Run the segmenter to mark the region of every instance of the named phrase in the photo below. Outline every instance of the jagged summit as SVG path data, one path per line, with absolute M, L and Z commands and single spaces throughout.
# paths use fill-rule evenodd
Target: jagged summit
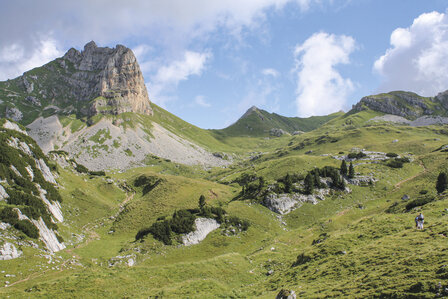
M 35 120 L 38 116 L 52 114 L 75 114 L 81 117 L 85 116 L 89 117 L 99 114 L 118 114 L 126 112 L 132 112 L 149 115 L 153 114 L 142 73 L 136 58 L 131 49 L 119 44 L 115 48 L 98 47 L 93 40 L 85 45 L 82 51 L 72 48 L 67 51 L 65 55 L 50 62 L 45 65 L 26 72 L 17 78 L 0 83 L 0 116 L 5 116 L 21 122 L 27 124 Z
M 89 113 L 94 115 L 100 113 L 111 113 L 116 114 L 124 112 L 135 112 L 145 114 L 152 114 L 152 111 L 143 77 L 136 59 L 132 51 L 128 48 L 122 45 L 118 45 L 114 48 L 102 47 L 98 47 L 93 40 L 84 46 L 84 50 L 80 52 L 72 48 L 63 57 L 63 59 L 72 63 L 74 67 L 78 72 L 74 74 L 72 83 L 76 85 L 87 83 L 88 87 L 81 89 L 79 94 L 80 98 L 87 97 L 96 99 L 90 109 Z M 99 72 L 99 74 L 85 73 L 87 72 Z
M 368 108 L 375 111 L 400 116 L 412 120 L 424 116 L 446 116 L 448 108 L 448 91 L 442 92 L 434 97 L 423 97 L 413 92 L 399 91 L 394 91 L 387 93 L 383 93 L 364 97 L 355 105 L 353 105 L 351 113 L 359 112 Z

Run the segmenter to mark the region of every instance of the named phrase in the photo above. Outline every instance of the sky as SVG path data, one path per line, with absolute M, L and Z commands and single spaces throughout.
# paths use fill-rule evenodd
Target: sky
M 431 96 L 448 89 L 448 2 L 444 0 L 192 0 L 84 0 L 70 1 L 48 0 L 0 0 L 0 80 L 15 78 L 24 72 L 61 56 L 71 47 L 81 50 L 86 43 L 92 40 L 99 46 L 113 47 L 117 44 L 125 45 L 133 50 L 139 62 L 151 101 L 200 128 L 223 128 L 232 124 L 248 109 L 253 106 L 286 116 L 308 117 L 314 115 L 324 115 L 342 110 L 347 111 L 364 96 L 396 90 L 412 91 L 424 96 Z

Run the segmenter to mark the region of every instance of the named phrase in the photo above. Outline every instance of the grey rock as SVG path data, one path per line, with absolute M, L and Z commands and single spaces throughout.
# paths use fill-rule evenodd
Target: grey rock
M 319 200 L 325 200 L 325 195 L 329 194 L 329 189 L 318 189 L 315 194 L 310 195 L 306 195 L 297 193 L 291 194 L 276 194 L 274 193 L 266 195 L 262 203 L 265 206 L 272 211 L 281 215 L 286 214 L 296 209 L 306 202 L 314 204 L 317 204 Z
M 405 195 L 407 194 L 403 195 L 403 197 L 401 199 L 405 201 L 409 200 L 410 199 L 409 195 Z
M 130 49 L 118 44 L 115 48 L 99 47 L 92 41 L 85 45 L 84 50 L 80 52 L 72 48 L 61 58 L 72 63 L 76 71 L 68 77 L 64 78 L 73 93 L 72 95 L 79 101 L 87 101 L 94 100 L 89 109 L 83 111 L 91 115 L 101 114 L 119 114 L 125 112 L 131 112 L 152 115 L 152 111 L 148 95 L 141 70 L 133 53 Z
M 300 135 L 304 133 L 303 131 L 295 131 L 291 134 L 294 135 Z
M 310 154 L 314 151 L 311 150 L 309 150 L 304 153 L 306 154 Z
M 182 237 L 182 243 L 186 246 L 197 244 L 201 241 L 205 239 L 208 234 L 213 231 L 220 227 L 220 225 L 216 220 L 209 218 L 198 218 L 195 220 L 195 224 L 196 230 L 187 234 L 183 236 Z
M 28 96 L 24 99 L 27 101 L 36 106 L 39 106 L 40 108 L 41 104 L 41 103 L 36 97 L 32 96 Z
M 28 93 L 29 93 L 33 92 L 34 88 L 34 84 L 33 82 L 29 82 L 26 76 L 24 75 L 22 78 L 23 83 L 25 88 L 27 92 Z
M 277 293 L 276 299 L 297 299 L 295 291 L 291 290 L 282 289 L 278 294 Z
M 18 122 L 22 120 L 23 116 L 22 112 L 18 109 L 14 107 L 6 107 L 6 111 L 5 115 L 7 119 L 8 118 L 14 121 Z
M 283 135 L 288 134 L 287 132 L 281 129 L 277 128 L 273 128 L 271 129 L 270 129 L 269 133 L 272 137 L 273 136 L 279 137 Z
M 17 250 L 17 248 L 12 243 L 6 242 L 0 248 L 0 260 L 9 260 L 17 258 L 22 255 L 22 252 Z

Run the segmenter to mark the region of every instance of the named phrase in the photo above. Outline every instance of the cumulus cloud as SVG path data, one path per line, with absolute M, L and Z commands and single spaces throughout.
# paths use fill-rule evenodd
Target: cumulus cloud
M 158 69 L 155 75 L 151 79 L 151 83 L 148 88 L 149 94 L 152 100 L 161 105 L 163 105 L 171 98 L 166 95 L 175 90 L 180 82 L 186 80 L 193 75 L 201 75 L 206 66 L 206 63 L 211 59 L 212 55 L 210 52 L 202 52 L 204 53 L 190 51 L 186 51 L 184 54 L 182 59 L 174 61 L 168 65 L 162 66 Z
M 31 69 L 42 65 L 62 55 L 63 53 L 60 49 L 56 41 L 52 39 L 44 39 L 40 40 L 35 50 L 31 53 L 27 53 L 23 47 L 17 44 L 13 44 L 0 48 L 0 80 L 4 80 L 15 77 Z
M 181 0 L 131 0 L 124 2 L 120 0 L 97 1 L 83 0 L 74 1 L 34 0 L 25 0 L 21 1 L 3 1 L 0 13 L 0 50 L 15 45 L 21 49 L 26 57 L 40 54 L 36 50 L 42 41 L 38 36 L 52 34 L 53 38 L 66 49 L 74 46 L 81 47 L 90 40 L 94 40 L 99 44 L 114 44 L 128 38 L 135 40 L 145 38 L 153 44 L 162 45 L 177 55 L 189 47 L 196 39 L 207 40 L 209 34 L 218 28 L 222 28 L 230 34 L 241 32 L 241 28 L 251 28 L 264 19 L 267 9 L 282 9 L 287 3 L 294 3 L 303 11 L 307 10 L 314 2 L 320 2 L 325 0 L 249 0 L 245 1 L 235 0 L 218 1 L 200 0 L 185 1 Z M 6 67 L 5 63 L 0 62 L 0 72 Z M 11 71 L 12 76 L 21 75 Z M 9 61 L 10 66 L 15 64 Z
M 200 95 L 199 95 L 195 97 L 195 104 L 206 108 L 211 107 L 211 104 L 205 100 L 204 96 Z
M 274 77 L 274 78 L 279 76 L 279 72 L 276 70 L 271 68 L 267 68 L 262 70 L 262 74 L 266 76 L 270 76 Z
M 380 87 L 380 91 L 403 90 L 413 91 L 425 96 L 432 96 L 441 91 L 448 89 L 448 18 L 447 13 L 431 12 L 422 14 L 413 21 L 412 25 L 406 28 L 398 28 L 393 31 L 390 38 L 391 47 L 374 63 L 374 70 L 381 74 L 383 81 Z
M 298 114 L 303 117 L 328 114 L 340 110 L 344 107 L 348 96 L 354 89 L 354 83 L 348 78 L 343 78 L 335 67 L 341 64 L 346 64 L 350 63 L 349 56 L 356 48 L 355 41 L 351 36 L 329 34 L 324 32 L 314 34 L 303 43 L 296 46 L 294 53 L 296 61 L 297 87 L 296 94 L 297 92 L 296 102 L 298 110 Z

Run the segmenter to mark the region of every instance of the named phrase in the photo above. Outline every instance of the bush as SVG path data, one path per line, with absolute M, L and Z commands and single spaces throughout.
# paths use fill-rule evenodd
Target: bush
M 242 231 L 246 231 L 249 227 L 250 226 L 250 222 L 246 220 L 242 219 L 239 218 L 235 216 L 230 216 L 232 217 L 228 217 L 226 223 L 227 221 L 228 226 L 233 226 L 238 228 Z
M 39 232 L 38 230 L 30 221 L 26 220 L 19 220 L 18 216 L 16 211 L 9 207 L 7 207 L 0 211 L 0 219 L 4 222 L 8 223 L 15 227 L 17 229 L 21 231 L 31 238 L 33 238 L 37 239 L 39 236 Z
M 387 153 L 386 156 L 390 158 L 393 158 L 398 157 L 398 154 L 391 152 L 389 153 Z
M 386 165 L 392 168 L 402 168 L 403 166 L 403 162 L 399 161 L 396 159 L 388 161 Z
M 26 220 L 18 220 L 14 225 L 15 228 L 23 232 L 28 236 L 31 238 L 37 239 L 39 236 L 39 232 L 38 230 L 30 221 Z
M 173 216 L 170 222 L 170 226 L 172 231 L 178 234 L 181 234 L 188 233 L 194 230 L 194 228 L 195 216 L 186 210 L 180 210 L 175 212 L 174 212 Z
M 416 199 L 410 202 L 406 205 L 406 210 L 408 210 L 408 211 L 416 207 L 422 206 L 433 201 L 434 201 L 435 197 L 431 196 L 426 195 L 428 196 L 423 196 Z
M 357 152 L 359 153 L 349 153 L 347 157 L 350 159 L 359 159 L 363 158 L 367 156 L 366 154 L 362 152 Z
M 76 163 L 76 165 L 75 170 L 80 173 L 87 173 L 85 174 L 89 173 L 89 169 L 83 165 L 78 163 Z
M 306 253 L 301 253 L 297 258 L 293 265 L 293 266 L 297 266 L 305 264 L 312 260 L 312 257 L 305 254 Z

